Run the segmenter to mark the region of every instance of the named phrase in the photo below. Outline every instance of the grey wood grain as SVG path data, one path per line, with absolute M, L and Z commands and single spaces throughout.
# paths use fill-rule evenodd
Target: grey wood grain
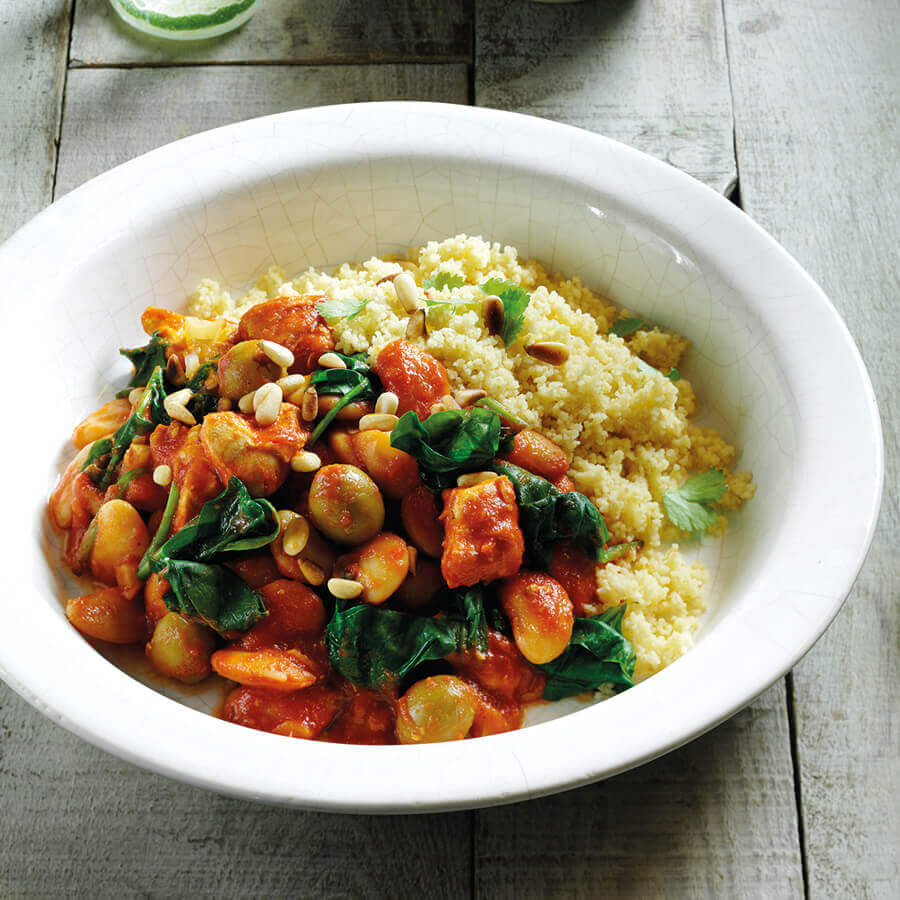
M 72 65 L 198 63 L 202 62 L 333 63 L 408 61 L 438 62 L 471 60 L 471 0 L 371 0 L 365 3 L 346 0 L 260 0 L 258 10 L 246 25 L 226 36 L 212 41 L 181 42 L 149 37 L 125 25 L 112 10 L 107 0 L 78 0 L 75 18 L 71 53 Z
M 408 817 L 341 816 L 297 811 L 223 797 L 147 773 L 102 752 L 55 726 L 0 684 L 0 836 L 0 895 L 5 896 L 76 897 L 306 897 L 387 898 L 405 895 L 455 899 L 468 893 L 470 881 L 470 813 Z
M 306 67 L 277 66 L 191 67 L 136 69 L 75 69 L 70 71 L 57 182 L 57 197 L 110 167 L 157 146 L 200 131 L 257 116 L 311 106 L 367 100 L 412 99 L 464 103 L 467 95 L 467 78 L 465 65 L 409 65 Z M 96 113 L 115 102 L 116 116 L 101 116 Z
M 60 106 L 62 98 L 69 30 L 71 0 L 36 0 L 25 5 L 9 0 L 0 1 L 0 48 L 3 76 L 0 86 L 0 196 L 4 197 L 0 211 L 0 241 L 6 237 L 49 202 L 54 177 Z
M 887 475 L 879 527 L 867 561 L 846 606 L 825 637 L 797 668 L 794 676 L 797 741 L 810 896 L 896 897 L 900 878 L 897 835 L 900 818 L 900 756 L 898 752 L 898 575 L 896 536 L 900 527 L 897 388 L 900 378 L 897 350 L 900 210 L 894 188 L 898 172 L 900 77 L 900 18 L 895 4 L 864 0 L 851 4 L 799 1 L 778 8 L 753 0 L 727 0 L 725 5 L 734 92 L 741 195 L 744 208 L 783 243 L 820 282 L 846 320 L 868 366 L 880 404 L 887 456 Z
M 476 812 L 475 847 L 476 896 L 496 898 L 596 898 L 716 897 L 765 898 L 802 897 L 803 889 L 784 687 L 781 681 L 748 708 L 703 738 L 653 763 L 594 786 L 529 803 Z
M 726 191 L 736 178 L 726 54 L 720 4 L 703 0 L 669 0 L 663 3 L 615 0 L 558 5 L 500 0 L 481 0 L 476 6 L 476 45 L 475 94 L 477 104 L 528 113 L 580 126 L 623 141 L 673 164 L 720 191 Z
M 0 896 L 226 896 L 391 897 L 409 890 L 437 898 L 467 895 L 471 881 L 471 815 L 372 818 L 295 812 L 226 798 L 180 785 L 122 762 L 65 733 L 0 684 L 0 846 Z M 116 163 L 185 134 L 249 117 L 319 103 L 404 97 L 464 102 L 467 82 L 465 66 L 386 66 L 328 68 L 266 67 L 70 70 L 60 149 L 58 195 Z

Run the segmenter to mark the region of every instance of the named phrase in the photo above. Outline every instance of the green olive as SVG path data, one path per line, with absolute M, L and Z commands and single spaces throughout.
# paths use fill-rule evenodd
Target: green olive
M 218 360 L 218 389 L 221 396 L 231 399 L 237 399 L 269 382 L 278 379 L 281 373 L 281 367 L 271 361 L 259 347 L 259 340 L 251 340 L 238 343 Z
M 464 739 L 472 727 L 478 706 L 476 694 L 472 687 L 460 678 L 450 675 L 439 675 L 424 679 L 414 684 L 399 700 L 397 710 L 396 732 L 398 740 L 403 744 L 430 743 Z
M 212 631 L 203 625 L 193 622 L 174 612 L 169 612 L 156 624 L 151 641 L 147 644 L 146 651 L 156 671 L 166 676 L 178 679 L 186 683 L 195 683 L 207 677 L 211 673 L 210 658 L 215 648 L 215 637 Z
M 333 541 L 348 544 L 360 544 L 370 539 L 381 530 L 385 516 L 385 508 L 381 493 L 374 481 L 364 472 L 355 466 L 343 464 L 326 465 L 316 472 L 309 490 L 309 515 L 315 527 Z

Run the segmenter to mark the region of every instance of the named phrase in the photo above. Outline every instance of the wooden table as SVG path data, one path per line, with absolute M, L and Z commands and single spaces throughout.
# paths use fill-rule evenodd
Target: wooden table
M 889 454 L 880 528 L 856 588 L 830 631 L 795 671 L 728 722 L 675 754 L 604 783 L 543 800 L 473 813 L 381 818 L 304 813 L 219 797 L 133 768 L 70 736 L 0 686 L 0 893 L 4 896 L 375 896 L 896 897 L 898 893 L 897 612 L 897 461 L 898 205 L 896 200 L 900 18 L 890 0 L 598 0 L 567 6 L 543 6 L 519 0 L 265 0 L 247 27 L 219 41 L 187 46 L 144 40 L 118 23 L 104 0 L 0 1 L 2 238 L 51 201 L 115 163 L 192 132 L 258 115 L 319 104 L 382 99 L 411 99 L 474 103 L 541 115 L 607 134 L 666 160 L 727 194 L 799 258 L 838 306 L 863 353 L 879 396 Z M 829 534 L 809 535 L 827 546 Z

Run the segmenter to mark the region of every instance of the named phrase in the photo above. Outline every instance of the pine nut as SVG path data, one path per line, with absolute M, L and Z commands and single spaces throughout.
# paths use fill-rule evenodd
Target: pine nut
M 440 398 L 440 400 L 445 410 L 450 410 L 459 409 L 460 405 L 452 395 L 448 394 Z
M 284 368 L 290 367 L 294 362 L 294 353 L 288 348 L 271 340 L 261 340 L 257 343 L 260 349 L 273 363 Z
M 467 408 L 473 406 L 477 401 L 486 397 L 488 393 L 481 389 L 468 389 L 457 392 L 454 397 L 461 408 Z
M 152 475 L 152 479 L 155 484 L 162 487 L 166 487 L 171 483 L 172 477 L 172 471 L 170 465 L 162 464 L 154 468 Z
M 325 580 L 325 572 L 316 564 L 308 560 L 300 559 L 298 562 L 298 566 L 302 575 L 311 586 L 320 586 Z
M 217 389 L 219 385 L 218 375 L 216 369 L 212 369 L 205 380 L 203 385 L 205 390 L 211 392 Z
M 189 401 L 192 396 L 192 392 L 188 389 L 184 389 L 167 396 L 164 400 L 164 408 L 166 412 L 173 420 L 192 426 L 196 424 L 196 420 L 192 413 L 186 408 L 185 403 Z
M 177 383 L 181 381 L 184 377 L 184 371 L 182 363 L 180 359 L 177 355 L 171 355 L 166 363 L 165 372 L 167 378 L 170 382 Z
M 285 396 L 291 395 L 302 388 L 306 385 L 306 376 L 299 374 L 291 374 L 278 379 L 276 383 L 280 386 Z
M 413 340 L 425 336 L 426 332 L 426 315 L 424 309 L 416 309 L 410 316 L 407 326 L 405 335 L 408 340 Z
M 342 358 L 333 352 L 328 352 L 321 355 L 318 359 L 318 365 L 324 368 L 337 369 L 342 369 L 346 368 L 346 364 Z
M 407 313 L 414 313 L 418 308 L 418 290 L 415 282 L 411 275 L 407 272 L 401 272 L 393 281 L 396 294 L 399 301 Z
M 491 335 L 498 335 L 501 331 L 504 319 L 504 309 L 502 301 L 495 295 L 490 295 L 482 301 L 482 311 L 486 328 Z
M 256 405 L 255 416 L 258 425 L 267 426 L 273 424 L 278 418 L 283 397 L 281 388 L 276 383 L 268 383 L 257 390 L 256 395 L 259 401 Z
M 198 354 L 192 351 L 186 354 L 184 360 L 185 377 L 189 379 L 193 378 L 200 366 L 200 362 Z
M 409 544 L 407 548 L 408 552 L 408 567 L 409 571 L 412 575 L 416 575 L 416 569 L 418 552 L 417 548 Z
M 322 464 L 321 458 L 315 453 L 311 451 L 301 451 L 292 458 L 290 464 L 293 471 L 303 473 L 313 472 L 319 469 Z
M 230 411 L 233 405 L 231 400 L 223 397 L 219 399 L 217 406 L 217 410 L 220 412 Z
M 359 421 L 359 428 L 361 431 L 370 430 L 376 430 L 390 432 L 394 428 L 398 421 L 397 415 L 382 413 L 371 413 L 361 417 Z
M 311 422 L 315 420 L 318 413 L 319 405 L 319 400 L 317 391 L 315 387 L 311 385 L 304 391 L 301 403 L 301 416 L 304 421 Z
M 457 487 L 462 488 L 470 487 L 487 481 L 492 480 L 498 477 L 495 472 L 482 471 L 460 475 L 457 479 Z
M 395 415 L 399 405 L 399 398 L 394 392 L 384 392 L 377 399 L 375 405 L 375 413 Z
M 238 405 L 239 411 L 245 414 L 249 414 L 254 411 L 254 403 L 256 391 L 251 391 L 239 398 Z
M 142 387 L 137 387 L 130 391 L 128 398 L 129 403 L 133 406 L 139 403 L 143 398 L 146 389 Z
M 534 358 L 542 362 L 557 366 L 562 365 L 569 357 L 569 353 L 568 349 L 564 343 L 552 341 L 544 341 L 531 344 L 525 347 L 526 352 Z
M 293 557 L 298 556 L 305 548 L 308 542 L 310 534 L 310 527 L 308 522 L 302 515 L 296 515 L 287 525 L 284 529 L 282 539 L 282 546 L 286 555 Z
M 340 578 L 332 578 L 328 580 L 327 587 L 330 593 L 338 599 L 348 600 L 358 598 L 362 593 L 364 588 L 362 584 L 355 580 Z
M 180 405 L 185 405 L 193 398 L 193 392 L 187 387 L 169 394 L 167 398 Z

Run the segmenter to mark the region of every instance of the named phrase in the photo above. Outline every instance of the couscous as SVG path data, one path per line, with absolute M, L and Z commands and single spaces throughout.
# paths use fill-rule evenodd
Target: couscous
M 103 586 L 68 602 L 66 616 L 86 637 L 142 645 L 158 673 L 191 684 L 215 673 L 233 684 L 221 714 L 231 722 L 294 737 L 356 743 L 417 743 L 478 737 L 518 728 L 529 703 L 625 688 L 669 664 L 689 647 L 703 609 L 704 568 L 681 557 L 677 541 L 723 531 L 724 515 L 754 495 L 750 473 L 730 473 L 736 452 L 716 433 L 690 423 L 698 404 L 691 385 L 677 371 L 688 342 L 614 306 L 571 279 L 549 274 L 535 261 L 520 261 L 515 250 L 464 235 L 423 246 L 402 260 L 373 259 L 328 273 L 310 270 L 289 280 L 275 267 L 236 300 L 215 282 L 203 281 L 184 315 L 151 306 L 141 318 L 150 343 L 122 353 L 135 365 L 129 387 L 74 429 L 77 453 L 50 499 L 51 518 L 66 535 L 65 561 Z

